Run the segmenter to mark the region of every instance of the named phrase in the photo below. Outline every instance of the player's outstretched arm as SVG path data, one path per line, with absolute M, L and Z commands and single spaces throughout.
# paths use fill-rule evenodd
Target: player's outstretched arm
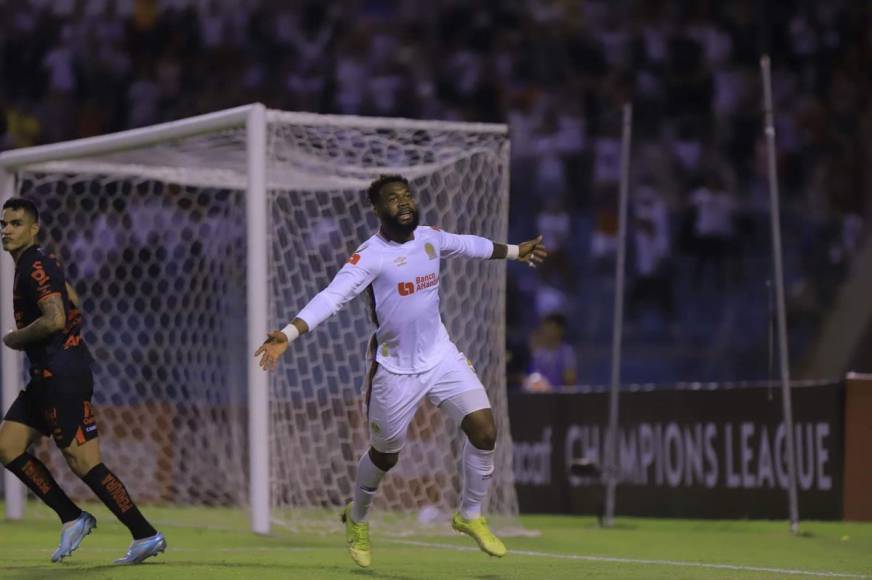
M 265 370 L 274 370 L 278 360 L 287 349 L 290 343 L 301 335 L 314 329 L 342 308 L 345 304 L 364 290 L 378 274 L 380 259 L 363 252 L 367 245 L 359 248 L 339 271 L 328 286 L 314 297 L 283 330 L 270 332 L 266 340 L 255 352 L 255 357 L 261 356 L 259 365 Z
M 307 323 L 303 320 L 299 318 L 295 318 L 284 330 L 277 330 L 271 331 L 263 344 L 258 348 L 254 354 L 255 357 L 260 356 L 259 366 L 266 371 L 270 371 L 275 369 L 279 358 L 283 355 L 292 341 L 309 330 Z
M 535 238 L 521 243 L 517 245 L 510 245 L 494 242 L 494 247 L 491 259 L 503 259 L 516 260 L 527 263 L 530 267 L 535 267 L 543 262 L 548 255 L 547 250 L 542 242 L 544 236 L 540 235 Z
M 42 315 L 26 327 L 7 333 L 2 340 L 8 347 L 17 350 L 23 350 L 30 344 L 43 340 L 51 335 L 64 329 L 66 322 L 66 315 L 63 301 L 59 292 L 48 295 L 39 301 L 38 305 Z

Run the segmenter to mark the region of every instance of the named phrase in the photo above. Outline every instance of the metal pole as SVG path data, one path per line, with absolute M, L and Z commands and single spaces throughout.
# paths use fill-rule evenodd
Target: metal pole
M 785 305 L 780 221 L 779 194 L 777 172 L 775 133 L 773 114 L 770 59 L 768 55 L 763 55 L 760 62 L 762 72 L 764 95 L 765 131 L 767 146 L 768 168 L 772 244 L 776 298 L 780 369 L 783 400 L 783 412 L 785 428 L 787 433 L 786 440 L 788 459 L 788 485 L 790 529 L 793 534 L 799 534 L 799 520 L 795 444 L 795 435 L 792 412 Z
M 21 354 L 0 344 L 0 357 L 2 357 L 2 375 L 0 381 L 2 388 L 2 405 L 0 405 L 0 413 L 4 414 L 16 397 L 21 387 L 22 378 Z M 16 327 L 13 312 L 13 295 L 14 263 L 11 256 L 0 256 L 0 334 Z M 26 497 L 25 486 L 9 470 L 4 470 L 5 519 L 18 520 L 23 519 Z M 8 198 L 14 196 L 16 191 L 15 174 L 0 167 L 0 206 Z
M 246 199 L 247 227 L 247 274 L 248 364 L 249 440 L 250 470 L 249 493 L 252 531 L 265 535 L 270 531 L 269 396 L 269 377 L 259 366 L 255 358 L 249 355 L 266 339 L 268 328 L 268 250 L 267 233 L 268 215 L 266 189 L 266 155 L 267 151 L 266 112 L 263 105 L 256 105 L 251 108 L 247 122 L 247 145 L 248 187 Z
M 606 490 L 605 513 L 603 523 L 604 527 L 611 527 L 613 523 L 615 504 L 615 493 L 618 476 L 618 424 L 623 312 L 628 203 L 630 155 L 632 131 L 632 104 L 626 103 L 623 108 L 623 115 L 620 188 L 619 200 L 618 243 L 616 262 L 616 284 L 614 306 L 611 377 L 609 407 L 609 420 L 606 455 L 606 476 L 607 486 Z

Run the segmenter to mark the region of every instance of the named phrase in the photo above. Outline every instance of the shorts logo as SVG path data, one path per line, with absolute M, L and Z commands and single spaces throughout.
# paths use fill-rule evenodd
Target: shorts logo
M 371 421 L 370 422 L 370 427 L 371 431 L 375 434 L 379 434 L 381 432 L 381 428 L 377 422 Z
M 50 425 L 56 425 L 58 418 L 58 413 L 56 407 L 51 407 L 44 410 L 44 417 L 46 421 Z
M 90 402 L 84 400 L 83 405 L 83 419 L 82 421 L 84 425 L 89 426 L 95 424 L 95 419 L 93 415 L 92 408 Z
M 430 260 L 436 259 L 437 255 L 434 247 L 431 243 L 427 242 L 424 247 L 425 251 L 427 255 Z
M 415 285 L 411 282 L 399 282 L 398 285 L 398 292 L 400 296 L 407 296 L 412 295 L 415 291 Z

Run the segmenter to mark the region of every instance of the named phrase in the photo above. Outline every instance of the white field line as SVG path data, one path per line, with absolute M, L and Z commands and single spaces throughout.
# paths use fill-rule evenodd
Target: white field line
M 844 578 L 869 578 L 868 575 L 822 571 L 813 571 L 727 564 L 666 560 L 656 560 L 569 554 L 551 553 L 523 550 L 510 550 L 508 555 L 516 555 L 567 560 L 617 563 L 673 566 L 736 571 L 745 572 L 762 572 L 776 574 Z M 394 543 L 422 547 L 468 552 L 479 552 L 478 548 L 453 545 L 405 540 L 386 540 Z
M 267 552 L 275 551 L 288 552 L 309 552 L 324 549 L 332 549 L 334 548 L 281 546 L 239 547 L 207 548 L 179 548 L 171 546 L 167 548 L 168 553 L 192 553 L 207 552 L 230 553 Z M 18 552 L 48 553 L 52 552 L 54 548 L 12 548 L 8 550 L 9 553 Z M 114 553 L 122 551 L 122 547 L 117 548 L 95 547 L 85 547 L 85 552 L 110 552 Z

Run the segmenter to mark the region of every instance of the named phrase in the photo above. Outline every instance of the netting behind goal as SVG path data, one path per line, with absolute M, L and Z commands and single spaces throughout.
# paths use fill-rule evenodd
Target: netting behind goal
M 18 176 L 19 193 L 37 200 L 41 210 L 43 247 L 61 257 L 67 276 L 81 298 L 85 320 L 84 337 L 95 358 L 95 409 L 105 462 L 121 474 L 137 501 L 232 505 L 246 501 L 246 450 L 245 333 L 245 252 L 243 191 L 179 185 L 151 179 L 90 174 L 21 172 Z M 75 497 L 91 498 L 86 486 L 70 473 L 52 444 L 45 440 L 39 452 Z
M 97 358 L 95 399 L 106 461 L 120 472 L 137 499 L 178 503 L 245 504 L 248 491 L 246 367 L 251 356 L 246 341 L 245 127 L 240 127 L 138 149 L 32 167 L 18 174 L 18 192 L 33 196 L 44 209 L 44 239 L 69 265 L 68 274 L 84 300 L 85 336 Z M 507 231 L 508 141 L 504 132 L 449 125 L 417 124 L 395 120 L 363 121 L 269 112 L 267 159 L 269 267 L 269 325 L 279 328 L 331 279 L 354 249 L 374 232 L 377 224 L 366 200 L 365 187 L 376 174 L 399 172 L 412 179 L 423 223 L 504 240 Z M 366 363 L 366 342 L 374 330 L 363 295 L 328 322 L 294 344 L 270 382 L 270 455 L 273 520 L 290 525 L 309 523 L 346 502 L 352 494 L 355 465 L 368 444 L 361 395 Z M 504 266 L 501 262 L 457 260 L 443 262 L 440 283 L 443 318 L 453 339 L 474 363 L 493 404 L 499 432 L 495 475 L 487 506 L 490 514 L 516 515 L 504 374 Z M 426 403 L 417 414 L 399 464 L 387 477 L 375 503 L 381 513 L 448 514 L 457 504 L 460 487 L 458 463 L 462 441 L 459 429 Z M 45 446 L 41 454 L 63 473 L 58 455 Z M 88 492 L 70 476 L 62 482 L 84 496 Z

